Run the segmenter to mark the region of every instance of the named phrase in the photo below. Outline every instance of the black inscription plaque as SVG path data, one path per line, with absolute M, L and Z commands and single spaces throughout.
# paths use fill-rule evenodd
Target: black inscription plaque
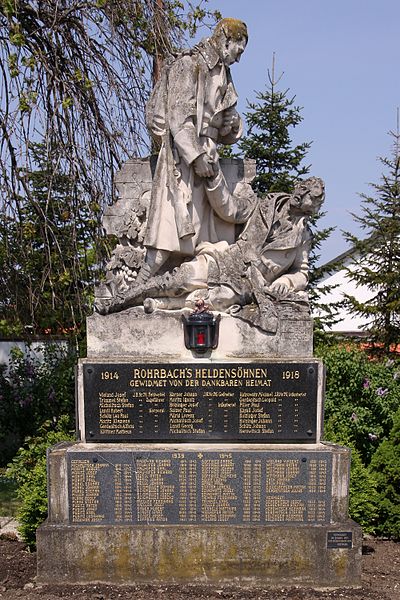
M 343 532 L 336 531 L 332 532 L 327 532 L 327 549 L 335 549 L 340 548 L 351 549 L 353 545 L 352 532 L 347 532 L 349 531 Z
M 272 363 L 164 364 L 84 364 L 84 385 L 85 440 L 95 442 L 149 440 L 236 440 L 316 442 L 318 362 L 296 363 Z
M 70 524 L 249 524 L 320 524 L 330 522 L 331 514 L 332 456 L 326 452 L 250 452 L 244 451 L 206 452 L 112 452 L 76 452 L 68 454 Z

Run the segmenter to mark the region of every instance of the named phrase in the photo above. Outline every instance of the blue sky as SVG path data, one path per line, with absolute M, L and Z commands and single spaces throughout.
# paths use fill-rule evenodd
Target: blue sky
M 232 66 L 232 75 L 240 97 L 239 109 L 242 114 L 246 106 L 246 99 L 255 100 L 255 91 L 264 91 L 267 81 L 267 70 L 271 66 L 273 51 L 276 56 L 276 74 L 284 73 L 278 89 L 290 88 L 290 94 L 296 96 L 296 104 L 302 107 L 303 123 L 294 130 L 294 142 L 313 141 L 307 160 L 312 166 L 310 174 L 321 177 L 326 183 L 325 218 L 320 221 L 322 227 L 337 225 L 336 231 L 322 247 L 322 263 L 343 252 L 347 247 L 340 233 L 341 229 L 358 231 L 349 212 L 359 213 L 360 207 L 359 193 L 370 193 L 369 182 L 378 182 L 383 169 L 377 157 L 390 155 L 392 141 L 387 132 L 396 129 L 396 112 L 400 102 L 400 45 L 399 40 L 400 0 L 209 0 L 207 7 L 221 10 L 224 17 L 238 18 L 246 22 L 249 30 L 249 44 L 239 64 Z

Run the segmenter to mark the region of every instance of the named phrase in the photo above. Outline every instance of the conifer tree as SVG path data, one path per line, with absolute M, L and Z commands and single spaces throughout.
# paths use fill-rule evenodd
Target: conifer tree
M 371 466 L 377 482 L 378 492 L 380 496 L 378 504 L 379 517 L 378 533 L 397 539 L 400 539 L 400 408 L 394 416 L 393 423 L 393 427 L 388 438 L 383 441 L 373 457 Z
M 295 96 L 290 97 L 288 89 L 281 91 L 276 88 L 283 74 L 279 78 L 275 79 L 275 56 L 273 54 L 272 69 L 268 71 L 268 84 L 265 92 L 256 92 L 257 102 L 248 102 L 248 110 L 245 114 L 248 129 L 247 136 L 243 137 L 239 144 L 239 148 L 246 158 L 252 158 L 257 160 L 257 175 L 253 186 L 258 195 L 264 195 L 270 192 L 291 192 L 296 182 L 309 173 L 310 165 L 302 165 L 312 142 L 304 142 L 294 146 L 291 139 L 291 129 L 302 123 L 301 107 L 295 105 Z
M 245 115 L 248 131 L 239 143 L 239 148 L 246 158 L 251 158 L 257 160 L 256 177 L 253 183 L 253 188 L 259 196 L 272 192 L 282 192 L 291 193 L 296 183 L 310 172 L 311 165 L 303 164 L 312 142 L 305 142 L 295 145 L 292 141 L 292 130 L 302 122 L 301 107 L 295 105 L 295 96 L 289 96 L 289 89 L 282 91 L 277 88 L 283 74 L 275 77 L 275 54 L 273 54 L 272 67 L 268 72 L 268 83 L 265 91 L 256 93 L 257 102 L 249 102 Z M 334 227 L 318 229 L 318 221 L 326 213 L 321 213 L 311 220 L 310 224 L 313 235 L 313 240 L 309 260 L 309 296 L 312 309 L 318 308 L 318 316 L 315 320 L 316 329 L 331 325 L 336 321 L 338 306 L 325 304 L 322 296 L 332 290 L 331 285 L 316 289 L 316 284 L 326 273 L 326 269 L 317 265 L 320 258 L 319 252 L 322 244 L 333 232 Z M 331 265 L 332 270 L 337 265 Z
M 321 213 L 311 220 L 311 227 L 313 235 L 312 246 L 309 258 L 309 280 L 308 289 L 310 305 L 313 311 L 314 325 L 314 334 L 318 340 L 322 337 L 321 341 L 325 341 L 325 335 L 324 330 L 328 329 L 339 321 L 339 311 L 342 305 L 342 302 L 328 302 L 324 299 L 325 295 L 330 293 L 337 285 L 319 284 L 324 277 L 329 275 L 336 270 L 341 268 L 340 260 L 330 261 L 328 266 L 318 264 L 320 259 L 320 250 L 323 243 L 331 234 L 335 229 L 335 227 L 330 227 L 317 230 L 317 222 L 326 213 Z
M 361 215 L 351 214 L 366 235 L 362 238 L 345 231 L 345 237 L 352 245 L 355 251 L 352 263 L 347 270 L 348 278 L 369 289 L 372 297 L 364 302 L 357 300 L 354 296 L 346 295 L 347 304 L 355 314 L 367 318 L 370 338 L 377 348 L 389 353 L 400 340 L 400 135 L 398 126 L 396 133 L 390 132 L 394 142 L 391 156 L 379 159 L 385 169 L 379 184 L 370 183 L 374 195 L 362 194 Z
M 76 336 L 88 310 L 93 282 L 98 277 L 105 241 L 101 235 L 100 208 L 93 198 L 91 204 L 87 205 L 83 185 L 79 189 L 68 173 L 63 173 L 60 166 L 54 169 L 54 163 L 57 159 L 50 160 L 48 150 L 41 144 L 31 144 L 30 149 L 35 168 L 24 172 L 25 184 L 29 189 L 31 201 L 20 197 L 18 217 L 12 213 L 5 215 L 0 212 L 0 257 L 3 267 L 0 273 L 0 335 L 22 335 L 28 332 L 37 334 L 73 331 Z

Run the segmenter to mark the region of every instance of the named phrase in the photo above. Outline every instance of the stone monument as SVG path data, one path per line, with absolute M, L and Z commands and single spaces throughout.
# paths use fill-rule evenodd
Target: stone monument
M 274 193 L 258 199 L 250 185 L 256 171 L 253 161 L 218 158 L 218 143 L 233 144 L 242 134 L 242 122 L 236 110 L 237 98 L 229 67 L 239 60 L 247 42 L 247 27 L 240 20 L 223 19 L 209 39 L 167 61 L 146 109 L 149 131 L 162 142 L 158 159 L 130 159 L 116 175 L 117 201 L 106 209 L 103 222 L 106 232 L 119 240 L 107 267 L 105 280 L 96 290 L 96 311 L 87 321 L 87 358 L 79 361 L 77 373 L 77 413 L 79 442 L 56 445 L 48 454 L 49 517 L 37 532 L 38 581 L 130 583 L 208 582 L 279 586 L 303 585 L 331 587 L 360 585 L 361 529 L 348 518 L 349 449 L 322 442 L 324 386 L 324 366 L 312 355 L 312 323 L 306 289 L 311 235 L 306 221 L 319 210 L 324 198 L 324 183 L 315 176 L 300 183 L 292 194 Z

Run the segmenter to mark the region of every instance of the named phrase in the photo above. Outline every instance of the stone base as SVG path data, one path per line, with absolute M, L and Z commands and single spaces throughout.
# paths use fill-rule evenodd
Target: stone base
M 152 359 L 159 360 L 199 361 L 199 355 L 185 347 L 182 317 L 183 311 L 157 311 L 151 314 L 146 314 L 141 306 L 118 313 L 107 315 L 94 314 L 87 319 L 87 358 L 121 356 L 126 358 L 135 357 L 143 361 Z M 299 357 L 303 358 L 312 357 L 313 351 L 313 322 L 310 317 L 294 312 L 293 317 L 280 320 L 277 334 L 269 334 L 239 319 L 222 313 L 218 347 L 206 354 L 202 354 L 200 358 L 210 358 L 214 361 L 229 359 L 288 358 Z
M 166 583 L 240 584 L 248 586 L 267 586 L 352 587 L 359 586 L 361 581 L 361 528 L 351 521 L 338 525 L 258 527 L 251 526 L 80 526 L 43 524 L 37 531 L 38 583 L 52 583 L 56 581 L 73 584 L 99 582 L 111 584 Z M 328 532 L 352 532 L 352 548 L 327 548 Z
M 56 580 L 66 583 L 102 582 L 111 584 L 162 583 L 233 583 L 251 586 L 288 586 L 335 587 L 360 585 L 361 553 L 361 528 L 347 518 L 348 474 L 350 451 L 341 447 L 323 444 L 297 445 L 228 444 L 75 444 L 61 443 L 50 450 L 48 457 L 49 491 L 49 519 L 37 530 L 38 582 L 50 583 Z M 275 520 L 267 508 L 266 492 L 277 492 L 271 486 L 282 487 L 282 498 L 304 506 L 300 515 L 289 511 L 284 521 L 285 508 L 278 509 Z M 286 479 L 283 471 L 273 485 L 273 474 L 266 479 L 267 458 L 282 468 L 286 458 L 292 470 Z M 208 467 L 202 472 L 201 463 L 210 461 L 222 469 L 210 488 Z M 240 461 L 243 454 L 254 466 L 252 480 Z M 314 499 L 319 506 L 326 505 L 322 515 L 309 510 L 308 502 Z M 296 475 L 295 464 L 304 465 L 304 476 Z M 219 516 L 211 516 L 218 498 L 222 508 L 217 510 Z M 318 472 L 305 465 L 320 461 Z M 244 497 L 252 507 L 245 517 Z M 198 463 L 197 476 L 187 465 Z M 158 469 L 155 464 L 161 460 L 162 468 Z

